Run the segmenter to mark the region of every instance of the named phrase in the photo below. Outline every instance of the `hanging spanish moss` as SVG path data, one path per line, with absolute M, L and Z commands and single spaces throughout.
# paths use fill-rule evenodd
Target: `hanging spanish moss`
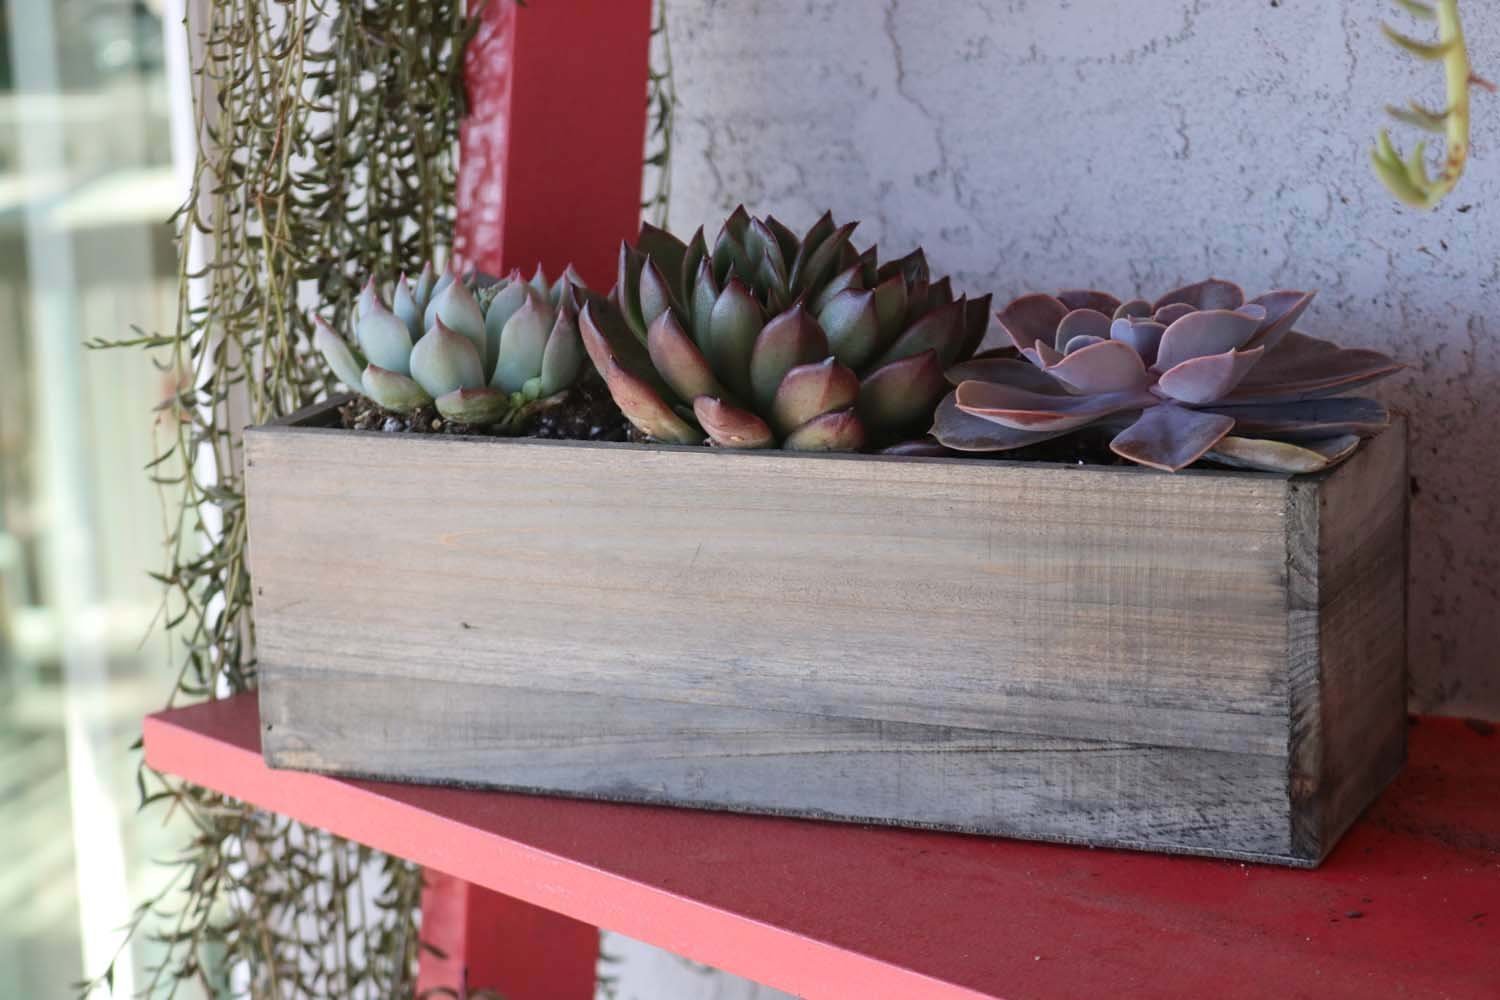
M 91 345 L 148 349 L 176 374 L 180 388 L 159 414 L 163 448 L 150 469 L 168 510 L 163 613 L 181 668 L 169 704 L 240 694 L 256 684 L 252 581 L 247 574 L 240 428 L 286 415 L 327 393 L 326 368 L 312 351 L 307 302 L 334 308 L 334 326 L 346 325 L 357 293 L 356 274 L 397 274 L 447 256 L 452 231 L 458 129 L 463 107 L 462 51 L 477 26 L 461 0 L 208 0 L 204 22 L 186 26 L 204 41 L 193 65 L 200 146 L 190 195 L 180 212 L 179 310 L 175 330 Z M 130 932 L 150 936 L 165 957 L 145 972 L 143 996 L 171 996 L 194 980 L 209 993 L 271 998 L 412 996 L 416 976 L 421 870 L 413 865 L 150 771 L 143 764 L 138 778 L 143 808 L 187 815 L 194 831 L 165 890 L 139 905 Z M 647 205 L 658 218 L 665 217 L 673 96 L 668 70 L 652 71 L 652 164 L 662 177 Z M 665 53 L 665 21 L 657 18 L 656 58 Z M 98 981 L 113 982 L 113 966 Z

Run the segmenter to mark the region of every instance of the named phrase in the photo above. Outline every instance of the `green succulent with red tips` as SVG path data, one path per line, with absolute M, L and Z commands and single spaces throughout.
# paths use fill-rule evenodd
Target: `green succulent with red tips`
M 710 249 L 700 228 L 688 242 L 646 224 L 634 245 L 622 244 L 616 286 L 609 300 L 590 296 L 579 316 L 584 345 L 623 413 L 642 434 L 666 443 L 846 452 L 891 443 L 923 431 L 948 387 L 943 371 L 971 357 L 986 333 L 990 296 L 954 298 L 948 277 L 933 281 L 921 250 L 881 265 L 874 247 L 861 251 L 850 243 L 855 224 L 837 225 L 827 213 L 799 237 L 773 217 L 753 218 L 741 206 L 728 218 Z
M 315 344 L 339 379 L 383 408 L 408 413 L 430 405 L 448 421 L 491 425 L 513 418 L 529 404 L 569 389 L 583 371 L 585 356 L 576 321 L 583 285 L 571 268 L 551 283 L 540 266 L 529 282 L 516 272 L 501 280 L 478 274 L 461 279 L 450 270 L 435 278 L 429 264 L 414 283 L 403 276 L 396 284 L 389 308 L 371 278 L 357 298 L 353 344 L 341 337 L 322 317 L 315 316 Z
M 1337 463 L 1390 422 L 1387 410 L 1375 400 L 1338 395 L 1389 375 L 1403 367 L 1386 355 L 1369 349 L 1347 349 L 1293 330 L 1314 293 L 1275 290 L 1248 301 L 1238 284 L 1211 279 L 1170 292 L 1153 302 L 1140 299 L 1125 301 L 1095 290 L 1026 295 L 1011 302 L 997 317 L 1022 358 L 986 356 L 955 366 L 947 373 L 956 388 L 939 406 L 931 433 L 943 447 L 964 452 L 1005 452 L 1097 427 L 1111 433 L 1110 449 L 1125 460 L 1172 472 L 1205 458 L 1230 466 L 1293 473 L 1316 472 Z

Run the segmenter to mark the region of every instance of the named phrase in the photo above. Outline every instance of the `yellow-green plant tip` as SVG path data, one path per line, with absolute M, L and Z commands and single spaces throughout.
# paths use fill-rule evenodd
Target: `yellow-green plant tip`
M 1430 43 L 1415 39 L 1398 31 L 1385 22 L 1380 26 L 1388 39 L 1400 47 L 1420 58 L 1431 61 L 1440 61 L 1453 50 L 1454 42 L 1450 40 Z
M 533 377 L 525 382 L 522 388 L 521 393 L 526 400 L 531 401 L 535 400 L 541 396 L 542 384 L 542 379 L 539 377 Z
M 1434 112 L 1413 101 L 1408 108 L 1400 108 L 1387 104 L 1386 111 L 1391 117 L 1400 122 L 1436 134 L 1442 134 L 1445 130 L 1449 112 Z

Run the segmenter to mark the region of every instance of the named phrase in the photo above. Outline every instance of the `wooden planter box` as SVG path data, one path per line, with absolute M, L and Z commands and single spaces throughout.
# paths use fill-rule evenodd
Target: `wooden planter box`
M 1398 769 L 1405 755 L 1405 440 L 1399 423 L 1329 474 L 1307 477 L 1209 471 L 1183 473 L 980 460 L 902 459 L 362 433 L 335 429 L 332 403 L 247 432 L 249 511 L 265 758 L 274 766 L 331 773 L 914 826 L 1315 866 Z

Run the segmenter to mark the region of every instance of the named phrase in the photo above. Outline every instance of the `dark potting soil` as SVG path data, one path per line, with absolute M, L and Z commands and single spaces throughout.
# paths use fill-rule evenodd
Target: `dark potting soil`
M 343 428 L 392 433 L 440 434 L 501 437 L 514 436 L 559 440 L 643 443 L 649 441 L 624 418 L 601 379 L 590 376 L 566 392 L 540 404 L 514 427 L 467 424 L 445 420 L 431 405 L 409 414 L 387 411 L 363 396 L 356 396 L 339 409 Z M 1119 465 L 1127 463 L 1108 449 L 1109 434 L 1084 431 L 1067 437 L 1003 453 L 979 455 L 973 457 L 1083 465 Z M 923 454 L 967 457 L 961 453 L 933 447 Z

